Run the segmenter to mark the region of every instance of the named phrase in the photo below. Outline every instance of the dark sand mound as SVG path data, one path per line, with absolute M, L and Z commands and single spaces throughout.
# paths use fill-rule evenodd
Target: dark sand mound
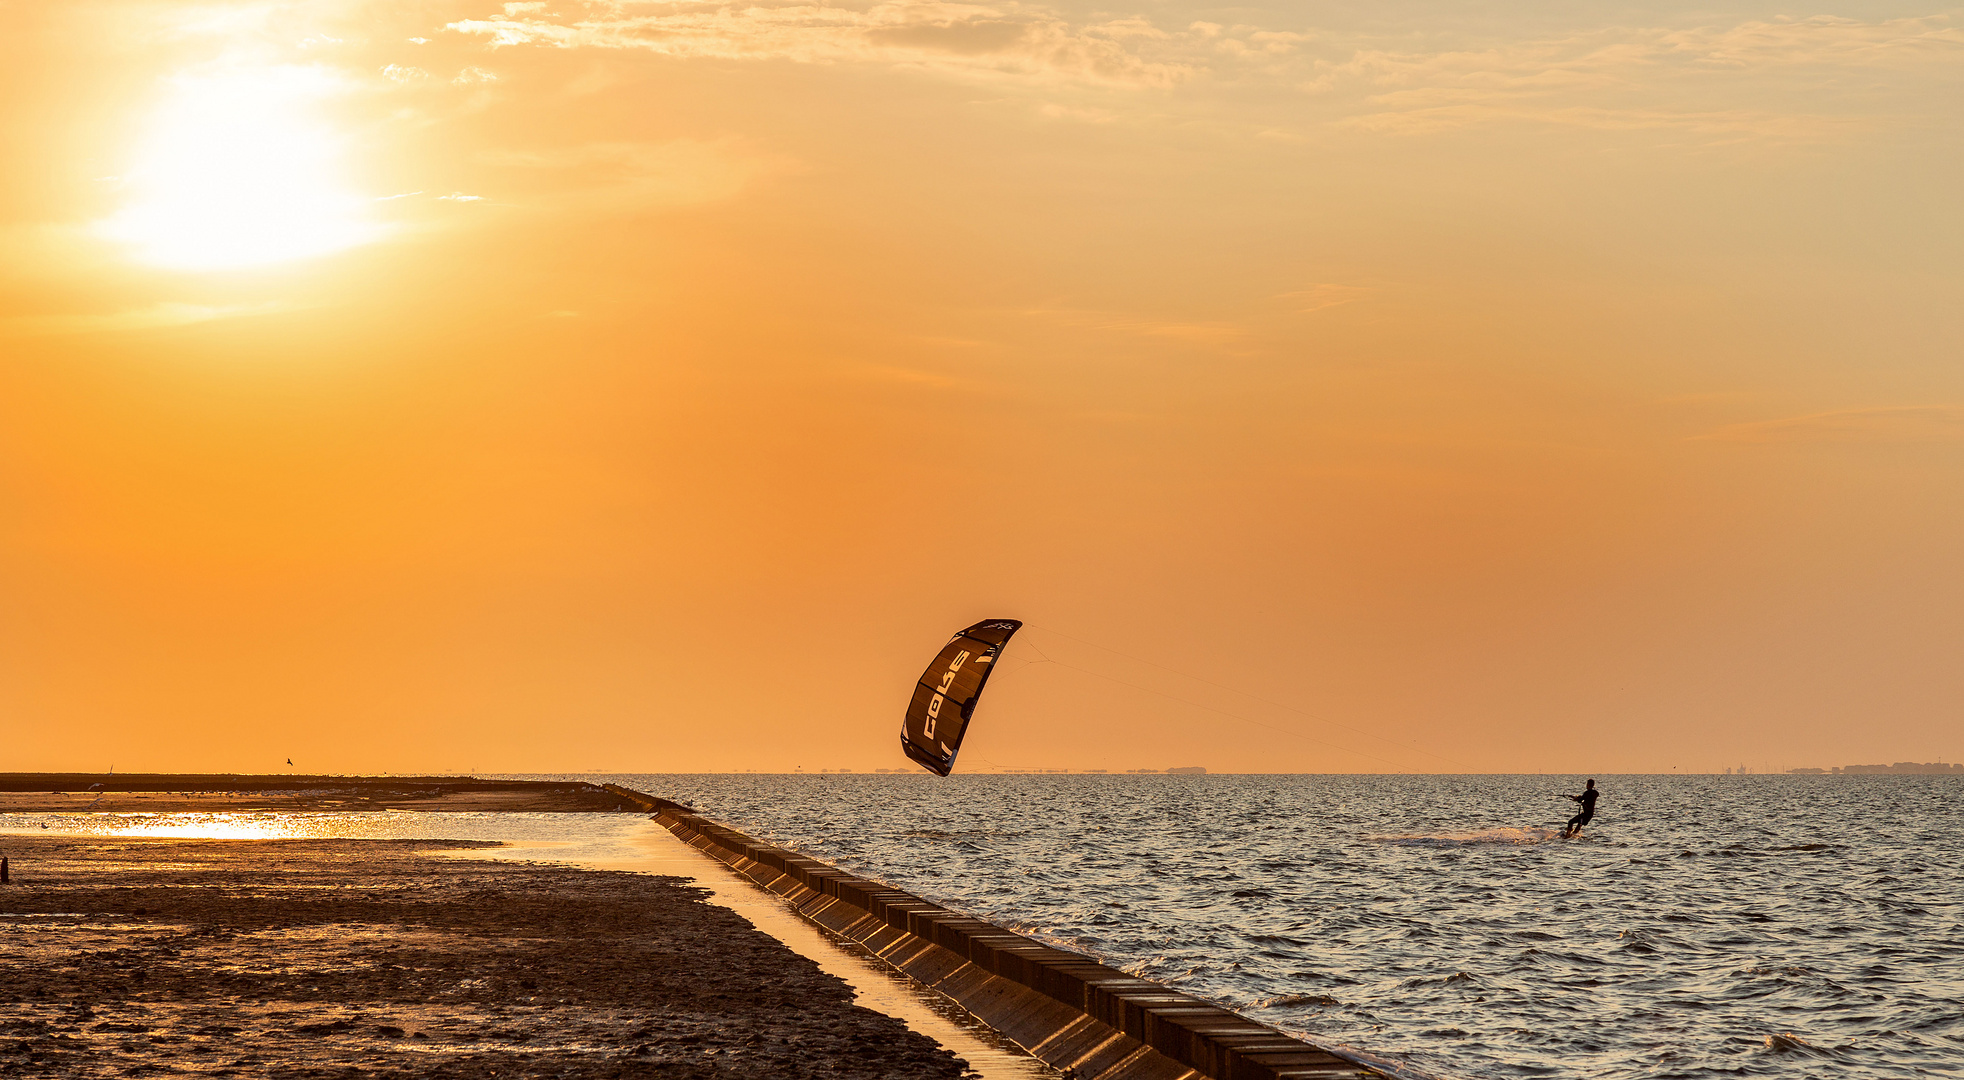
M 55 1077 L 149 1076 L 176 1073 L 264 1077 L 740 1077 L 959 1078 L 964 1063 L 892 1018 L 854 1006 L 844 984 L 675 878 L 443 857 L 434 850 L 488 845 L 451 841 L 233 841 L 0 837 L 0 850 L 13 859 L 14 884 L 0 889 L 0 1075 Z

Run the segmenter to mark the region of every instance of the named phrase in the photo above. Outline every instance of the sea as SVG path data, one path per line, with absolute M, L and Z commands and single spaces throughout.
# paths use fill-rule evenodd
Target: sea
M 1575 840 L 1558 836 L 1585 778 L 1564 776 L 735 774 L 591 776 L 678 801 L 754 836 L 1215 1002 L 1310 1040 L 1389 1057 L 1410 1075 L 1448 1078 L 1585 1077 L 1619 1080 L 1737 1076 L 1867 1078 L 1964 1075 L 1964 778 L 1935 776 L 1600 776 L 1596 820 Z
M 679 801 L 752 835 L 1233 1009 L 1318 1044 L 1390 1060 L 1408 1080 L 1562 1076 L 1619 1080 L 1738 1076 L 1862 1080 L 1964 1075 L 1964 776 L 1600 776 L 1596 819 L 1574 840 L 1558 835 L 1585 777 L 1061 774 L 582 775 Z M 216 812 L 176 814 L 3 814 L 0 831 L 254 839 L 292 837 L 434 837 L 506 841 L 500 855 L 635 869 L 648 858 L 640 814 Z

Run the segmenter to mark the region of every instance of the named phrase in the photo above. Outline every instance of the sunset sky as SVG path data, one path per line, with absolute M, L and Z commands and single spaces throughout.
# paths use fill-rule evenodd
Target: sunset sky
M 0 4 L 0 770 L 493 771 L 901 768 L 898 721 L 919 672 L 954 629 L 989 616 L 1027 620 L 978 712 L 960 768 L 1205 766 L 1216 771 L 1702 771 L 1964 757 L 1964 8 L 1911 4 L 1501 2 L 1092 5 L 901 0 L 195 3 Z

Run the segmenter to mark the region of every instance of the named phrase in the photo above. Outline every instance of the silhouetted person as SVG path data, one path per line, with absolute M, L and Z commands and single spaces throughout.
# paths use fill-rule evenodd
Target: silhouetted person
M 1589 779 L 1584 792 L 1580 795 L 1564 796 L 1580 804 L 1581 812 L 1567 821 L 1562 834 L 1565 839 L 1578 834 L 1581 830 L 1593 817 L 1595 805 L 1598 796 L 1593 779 Z

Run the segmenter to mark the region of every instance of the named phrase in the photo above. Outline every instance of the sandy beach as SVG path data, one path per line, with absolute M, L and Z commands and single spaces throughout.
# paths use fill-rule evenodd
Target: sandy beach
M 0 1075 L 74 1078 L 182 1073 L 294 1077 L 854 1077 L 958 1079 L 966 1064 L 892 1018 L 854 1005 L 845 984 L 675 878 L 444 856 L 443 851 L 493 845 L 458 841 L 256 841 L 0 836 L 13 876 L 0 901 Z

